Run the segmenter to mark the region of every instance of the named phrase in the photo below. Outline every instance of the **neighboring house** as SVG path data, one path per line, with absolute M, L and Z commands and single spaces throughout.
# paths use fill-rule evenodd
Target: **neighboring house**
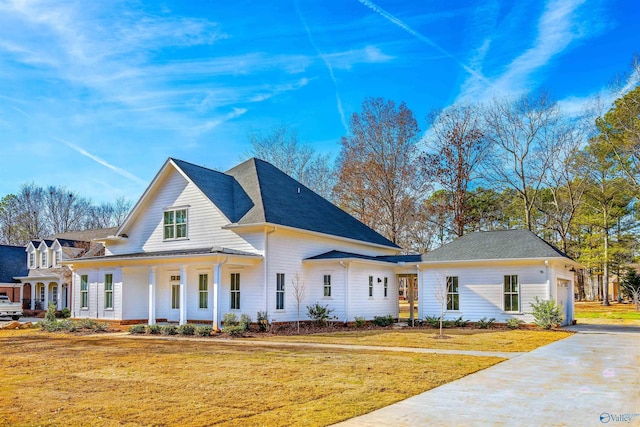
M 20 246 L 16 246 L 0 245 L 0 295 L 5 295 L 9 297 L 12 302 L 22 302 L 24 305 L 24 299 L 22 285 L 19 281 L 15 280 L 13 276 L 22 276 L 27 274 L 26 256 L 24 247 Z
M 171 158 L 164 164 L 120 228 L 111 236 L 97 240 L 104 244 L 104 255 L 90 255 L 61 261 L 73 269 L 73 293 L 72 316 L 138 322 L 211 322 L 218 327 L 225 313 L 247 314 L 255 320 L 258 312 L 267 312 L 270 320 L 278 322 L 297 320 L 297 307 L 294 289 L 304 287 L 304 298 L 300 301 L 301 317 L 306 318 L 306 307 L 317 302 L 334 310 L 332 315 L 342 321 L 353 321 L 356 316 L 368 319 L 389 314 L 398 318 L 399 283 L 417 282 L 419 287 L 419 316 L 439 314 L 434 295 L 435 288 L 443 281 L 450 281 L 455 287 L 448 316 L 476 320 L 482 317 L 495 317 L 500 321 L 515 317 L 531 322 L 528 303 L 535 297 L 564 299 L 573 292 L 573 273 L 568 270 L 580 266 L 527 230 L 471 234 L 426 255 L 400 255 L 399 247 L 268 163 L 258 159 L 251 159 L 223 173 Z M 566 305 L 569 320 L 572 314 L 572 297 Z
M 26 260 L 24 273 L 13 275 L 14 279 L 20 282 L 22 289 L 24 309 L 43 310 L 47 308 L 50 303 L 56 305 L 57 309 L 70 308 L 71 304 L 71 272 L 68 267 L 63 266 L 62 262 L 85 255 L 94 255 L 102 253 L 103 249 L 101 244 L 92 243 L 90 239 L 101 237 L 112 234 L 115 228 L 110 228 L 57 234 L 48 239 L 31 241 L 25 248 L 21 248 L 23 253 L 26 252 Z

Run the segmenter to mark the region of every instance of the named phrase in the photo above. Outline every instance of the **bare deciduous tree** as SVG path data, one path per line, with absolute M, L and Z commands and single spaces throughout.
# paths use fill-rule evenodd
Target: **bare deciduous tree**
M 335 190 L 338 202 L 341 207 L 397 244 L 407 246 L 406 236 L 413 220 L 416 206 L 423 198 L 428 187 L 419 159 L 417 148 L 419 128 L 411 110 L 403 103 L 397 106 L 393 101 L 387 101 L 381 98 L 368 98 L 363 101 L 361 113 L 353 113 L 350 122 L 349 135 L 342 138 L 338 170 L 339 179 Z
M 296 306 L 297 312 L 297 332 L 300 333 L 300 310 L 305 298 L 306 290 L 305 282 L 301 280 L 298 273 L 296 273 L 294 279 L 292 279 L 292 297 Z
M 330 200 L 335 179 L 329 155 L 319 155 L 309 144 L 300 142 L 296 132 L 284 124 L 275 126 L 269 131 L 251 131 L 248 137 L 251 147 L 249 155 L 266 161 L 272 164 L 301 183 L 325 198 Z
M 523 214 L 525 227 L 532 231 L 534 226 L 532 217 L 539 191 L 545 180 L 545 175 L 555 156 L 560 145 L 566 141 L 568 130 L 560 120 L 558 108 L 548 95 L 543 93 L 534 97 L 526 95 L 516 100 L 494 100 L 485 111 L 485 135 L 494 146 L 483 173 L 488 181 L 502 188 L 512 188 L 517 191 L 523 203 Z
M 426 151 L 422 157 L 425 173 L 429 179 L 447 192 L 450 196 L 450 202 L 448 208 L 453 212 L 453 223 L 452 228 L 457 236 L 462 236 L 465 232 L 466 219 L 468 207 L 467 202 L 471 182 L 478 177 L 479 167 L 485 158 L 488 150 L 488 144 L 482 129 L 482 113 L 479 106 L 466 105 L 454 106 L 441 111 L 432 113 L 429 118 L 431 126 L 426 142 Z

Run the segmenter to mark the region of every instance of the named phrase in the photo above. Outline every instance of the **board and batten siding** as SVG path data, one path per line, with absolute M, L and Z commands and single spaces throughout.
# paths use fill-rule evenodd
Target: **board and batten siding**
M 86 269 L 79 269 L 74 273 L 73 280 L 73 316 L 80 318 L 89 318 L 111 320 L 118 320 L 122 319 L 123 312 L 122 301 L 123 277 L 121 268 L 110 268 Z M 105 274 L 112 274 L 113 292 L 113 308 L 105 308 Z M 81 275 L 88 275 L 88 308 L 81 308 Z
M 509 319 L 516 318 L 528 323 L 533 322 L 530 303 L 534 303 L 534 298 L 547 299 L 547 283 L 548 273 L 543 262 L 538 265 L 503 265 L 496 263 L 487 263 L 480 265 L 460 267 L 452 266 L 437 266 L 423 267 L 422 278 L 423 287 L 419 293 L 419 300 L 423 307 L 423 316 L 439 316 L 441 308 L 440 289 L 446 287 L 446 276 L 457 276 L 459 288 L 459 311 L 445 311 L 445 318 L 451 320 L 461 317 L 466 320 L 477 321 L 484 317 L 489 318 L 494 318 L 499 322 L 504 322 Z M 520 311 L 516 313 L 504 312 L 504 298 L 503 287 L 505 275 L 517 275 L 520 292 Z
M 349 310 L 345 309 L 345 280 L 346 270 L 338 261 L 302 263 L 304 259 L 334 250 L 369 255 L 391 255 L 396 253 L 394 249 L 379 248 L 344 240 L 285 229 L 276 229 L 268 238 L 268 253 L 266 258 L 268 274 L 268 309 L 270 317 L 280 321 L 293 321 L 297 319 L 296 301 L 293 295 L 293 281 L 296 277 L 305 287 L 305 298 L 301 305 L 300 316 L 302 320 L 308 320 L 306 307 L 316 303 L 327 305 L 335 311 L 330 315 L 342 320 L 353 321 L 353 315 L 373 317 L 376 304 L 383 304 L 379 301 L 372 301 L 359 308 L 360 302 L 356 302 L 356 307 L 351 307 L 352 301 L 350 297 Z M 285 273 L 285 310 L 276 310 L 276 281 L 277 273 Z M 331 274 L 332 296 L 324 297 L 324 274 Z M 396 287 L 392 267 L 389 267 L 387 274 L 390 281 L 390 286 Z M 390 313 L 397 312 L 397 290 L 393 290 L 396 300 L 394 300 L 395 307 Z M 360 266 L 354 269 L 356 276 L 360 271 Z M 371 269 L 371 274 L 379 274 L 376 269 Z M 357 306 L 362 313 L 357 313 L 353 311 Z M 368 281 L 364 290 L 368 293 Z M 350 289 L 349 297 L 354 291 Z M 381 315 L 378 311 L 374 315 Z
M 146 201 L 138 208 L 139 210 L 123 232 L 128 235 L 127 240 L 120 242 L 108 242 L 106 249 L 106 255 L 113 255 L 133 253 L 203 248 L 216 246 L 260 254 L 261 249 L 256 247 L 262 240 L 260 233 L 246 234 L 246 238 L 231 230 L 226 230 L 221 227 L 229 224 L 229 220 L 203 194 L 197 187 L 170 166 L 165 175 L 159 179 Z M 163 227 L 164 215 L 164 210 L 174 207 L 179 208 L 184 207 L 188 209 L 187 239 L 165 240 Z

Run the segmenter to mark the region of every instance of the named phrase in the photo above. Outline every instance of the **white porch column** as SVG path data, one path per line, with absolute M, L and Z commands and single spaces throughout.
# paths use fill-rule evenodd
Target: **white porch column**
M 31 298 L 30 309 L 33 310 L 35 309 L 36 288 L 36 284 L 34 283 L 30 283 L 31 291 Z
M 24 291 L 23 286 L 25 285 L 21 282 L 19 286 L 19 293 L 20 303 L 23 304 L 24 296 Z
M 424 319 L 425 316 L 424 311 L 424 301 L 427 301 L 424 297 L 425 292 L 424 290 L 423 273 L 420 264 L 416 264 L 417 273 L 417 277 L 418 297 L 418 319 Z
M 43 283 L 44 289 L 44 296 L 43 309 L 46 310 L 48 309 L 49 301 L 49 283 Z
M 219 308 L 220 292 L 222 276 L 222 266 L 224 263 L 214 263 L 213 270 L 213 301 L 212 305 L 213 313 L 213 330 L 220 330 L 220 310 Z
M 56 304 L 57 306 L 57 310 L 61 310 L 62 308 L 62 285 L 60 282 L 57 286 L 57 300 Z
M 156 271 L 157 267 L 149 267 L 149 315 L 148 324 L 153 326 L 156 322 Z
M 180 315 L 179 324 L 182 325 L 187 323 L 187 271 L 184 265 L 180 265 Z

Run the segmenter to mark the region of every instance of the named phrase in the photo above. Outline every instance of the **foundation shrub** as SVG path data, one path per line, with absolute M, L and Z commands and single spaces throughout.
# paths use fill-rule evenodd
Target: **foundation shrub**
M 137 324 L 130 327 L 129 332 L 131 334 L 145 334 L 146 332 L 146 326 L 143 324 Z
M 199 326 L 196 330 L 196 334 L 199 336 L 210 336 L 213 330 L 212 326 Z
M 195 334 L 195 328 L 193 325 L 189 324 L 184 324 L 179 326 L 177 330 L 178 334 L 186 336 L 191 336 Z
M 354 320 L 354 324 L 356 328 L 361 328 L 365 326 L 366 325 L 366 321 L 364 317 L 359 316 L 355 316 Z
M 373 322 L 376 326 L 385 327 L 389 326 L 394 323 L 394 319 L 392 315 L 390 314 L 389 314 L 385 316 L 374 316 L 373 321 Z
M 166 336 L 175 335 L 177 334 L 177 327 L 174 325 L 166 325 L 161 327 L 161 334 Z

